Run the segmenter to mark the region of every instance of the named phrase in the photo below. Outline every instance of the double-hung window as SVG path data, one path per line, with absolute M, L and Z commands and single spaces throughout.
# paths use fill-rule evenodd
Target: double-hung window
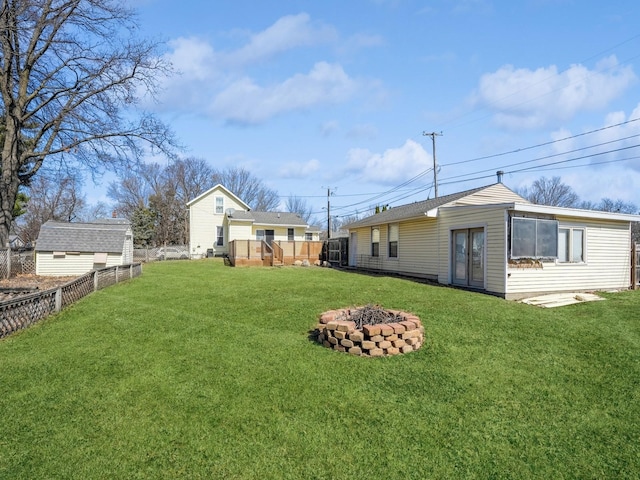
M 558 235 L 558 262 L 565 263 L 584 263 L 584 240 L 585 238 L 584 229 L 580 228 L 560 228 Z
M 218 214 L 223 214 L 224 212 L 224 197 L 222 196 L 216 196 L 215 199 L 215 213 Z
M 374 257 L 378 257 L 379 255 L 380 230 L 379 227 L 372 227 L 371 232 L 371 256 Z
M 398 224 L 389 224 L 388 229 L 388 258 L 398 258 L 398 230 L 399 232 Z
M 292 228 L 288 228 L 287 233 L 288 242 L 289 241 L 293 241 L 294 239 L 294 229 Z

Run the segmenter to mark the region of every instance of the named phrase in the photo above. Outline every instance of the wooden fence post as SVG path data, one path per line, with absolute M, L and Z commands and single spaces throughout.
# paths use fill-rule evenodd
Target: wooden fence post
M 62 307 L 62 288 L 58 288 L 56 291 L 55 296 L 55 312 L 57 313 L 61 311 Z
M 94 291 L 97 291 L 98 289 L 98 270 L 94 270 L 93 272 L 94 286 Z

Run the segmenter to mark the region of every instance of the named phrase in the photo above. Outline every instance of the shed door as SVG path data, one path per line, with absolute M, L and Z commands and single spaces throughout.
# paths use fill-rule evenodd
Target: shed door
M 464 229 L 452 231 L 452 283 L 459 285 L 484 288 L 485 246 L 485 235 L 483 227 L 475 229 Z

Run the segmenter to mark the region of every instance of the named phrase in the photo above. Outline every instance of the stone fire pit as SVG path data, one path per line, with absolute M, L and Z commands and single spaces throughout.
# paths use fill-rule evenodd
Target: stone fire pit
M 419 318 L 413 314 L 401 311 L 384 309 L 379 306 L 368 305 L 363 307 L 357 307 L 326 311 L 320 315 L 318 324 L 313 332 L 317 342 L 328 348 L 354 355 L 376 357 L 403 354 L 418 350 L 424 342 L 424 329 Z

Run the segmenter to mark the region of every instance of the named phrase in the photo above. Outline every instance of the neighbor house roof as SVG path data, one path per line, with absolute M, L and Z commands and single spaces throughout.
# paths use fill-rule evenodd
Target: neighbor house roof
M 72 223 L 49 221 L 42 225 L 38 237 L 35 250 L 41 251 L 81 252 L 122 253 L 127 232 L 130 228 L 130 224 L 110 220 L 103 223 L 99 222 L 93 223 Z
M 240 221 L 251 222 L 255 225 L 283 226 L 300 227 L 307 227 L 307 224 L 298 214 L 289 212 L 282 212 L 236 211 L 235 212 L 226 214 L 231 221 Z
M 468 190 L 461 192 L 399 206 L 390 208 L 381 212 L 358 221 L 343 226 L 342 229 L 350 229 L 386 223 L 392 223 L 398 221 L 424 217 L 430 210 L 455 201 L 485 189 L 487 186 L 477 188 Z
M 222 184 L 218 184 L 203 193 L 195 198 L 187 202 L 187 207 L 189 207 L 203 198 L 209 195 L 216 190 L 220 190 L 228 196 L 234 200 L 248 210 L 250 209 L 249 205 L 228 189 Z

